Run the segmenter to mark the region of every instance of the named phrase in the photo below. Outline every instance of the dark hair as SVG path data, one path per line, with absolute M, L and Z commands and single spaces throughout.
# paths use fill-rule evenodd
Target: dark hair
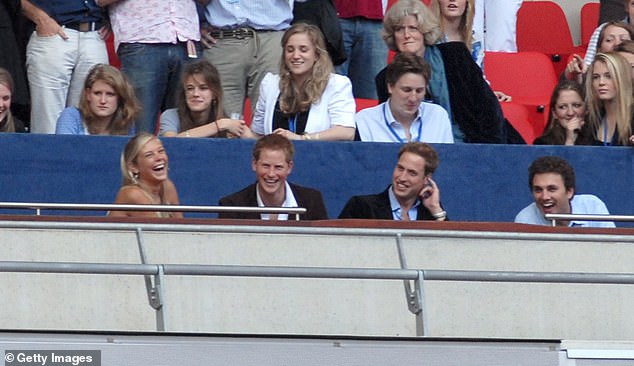
M 222 110 L 223 94 L 220 76 L 215 66 L 205 59 L 203 59 L 186 64 L 181 75 L 181 86 L 178 95 L 177 109 L 180 122 L 180 130 L 185 131 L 198 126 L 212 122 L 224 117 L 224 111 Z M 204 82 L 209 87 L 213 94 L 213 99 L 211 103 L 209 115 L 209 121 L 204 121 L 199 124 L 194 123 L 187 105 L 186 89 L 185 85 L 187 78 L 194 75 L 198 75 L 202 76 Z
M 438 154 L 429 144 L 421 142 L 410 142 L 403 145 L 400 149 L 398 155 L 398 159 L 405 153 L 411 153 L 421 156 L 425 161 L 425 168 L 424 175 L 433 174 L 438 166 L 439 162 Z
M 529 177 L 528 181 L 529 189 L 532 190 L 533 186 L 533 179 L 536 174 L 552 173 L 559 174 L 563 179 L 566 190 L 576 190 L 576 181 L 573 167 L 564 159 L 554 156 L 544 156 L 536 159 L 532 162 L 528 169 Z
M 627 53 L 634 54 L 634 40 L 625 40 L 615 47 L 613 51 L 618 52 L 622 52 Z M 628 2 L 632 0 L 627 0 Z
M 556 117 L 554 111 L 561 93 L 564 91 L 572 91 L 577 93 L 584 104 L 585 102 L 585 91 L 584 86 L 573 80 L 563 80 L 556 85 L 550 99 L 550 106 L 548 122 L 542 134 L 538 139 L 543 143 L 553 145 L 564 145 L 566 140 L 566 130 L 559 122 Z M 589 123 L 586 123 L 582 126 L 574 145 L 591 145 L 593 141 L 592 131 Z
M 398 53 L 387 67 L 386 72 L 386 80 L 387 84 L 393 86 L 404 74 L 411 73 L 422 75 L 427 83 L 430 80 L 432 71 L 430 66 L 423 58 L 423 57 L 408 53 Z
M 287 163 L 293 160 L 294 152 L 294 147 L 290 140 L 285 137 L 281 135 L 275 134 L 270 134 L 264 136 L 258 140 L 254 146 L 252 154 L 254 161 L 258 161 L 261 155 L 261 151 L 265 149 L 272 150 L 283 151 L 285 155 Z

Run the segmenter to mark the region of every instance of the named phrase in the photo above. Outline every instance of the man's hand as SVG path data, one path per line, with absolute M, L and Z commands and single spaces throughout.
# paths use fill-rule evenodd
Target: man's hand
M 211 36 L 210 32 L 212 28 L 211 26 L 207 25 L 201 27 L 200 31 L 201 37 L 201 41 L 202 45 L 206 48 L 212 48 L 215 43 L 216 43 L 216 39 Z
M 421 190 L 419 194 L 422 204 L 433 214 L 438 213 L 444 211 L 440 205 L 440 192 L 438 187 L 434 180 L 429 176 L 427 185 Z

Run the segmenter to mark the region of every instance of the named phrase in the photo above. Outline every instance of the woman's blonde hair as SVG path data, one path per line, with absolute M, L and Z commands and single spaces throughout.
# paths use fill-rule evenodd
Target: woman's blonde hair
M 614 82 L 616 93 L 617 116 L 616 127 L 619 137 L 619 145 L 629 145 L 628 139 L 632 134 L 631 126 L 633 105 L 632 94 L 632 88 L 631 67 L 627 61 L 622 56 L 615 52 L 599 53 L 595 57 L 587 72 L 585 87 L 587 99 L 588 118 L 596 138 L 601 125 L 602 119 L 605 114 L 605 108 L 603 103 L 599 98 L 593 86 L 593 78 L 594 68 L 597 63 L 601 62 L 605 64 Z
M 432 45 L 437 43 L 442 37 L 442 31 L 440 27 L 439 21 L 429 8 L 423 4 L 421 0 L 399 0 L 385 13 L 383 24 L 383 38 L 389 48 L 393 51 L 398 51 L 394 38 L 395 29 L 403 23 L 403 19 L 407 16 L 413 16 L 416 18 L 419 30 L 423 36 L 425 45 Z
M 130 127 L 134 121 L 141 109 L 139 101 L 136 97 L 132 86 L 122 72 L 112 66 L 104 64 L 96 64 L 89 72 L 84 84 L 84 92 L 81 94 L 78 108 L 90 133 L 95 116 L 91 109 L 86 96 L 89 93 L 95 82 L 100 81 L 112 87 L 118 99 L 118 106 L 107 129 L 111 135 L 128 135 Z
M 12 95 L 14 89 L 14 85 L 12 77 L 8 70 L 4 69 L 5 68 L 0 68 L 0 84 L 6 87 Z M 6 117 L 6 123 L 3 124 L 0 130 L 0 132 L 15 132 L 15 125 L 13 116 L 10 109 L 8 107 Z M 2 122 L 0 119 L 0 123 Z
M 122 176 L 122 185 L 134 185 L 138 183 L 138 175 L 133 173 L 129 168 L 128 164 L 132 163 L 136 165 L 138 156 L 142 148 L 150 141 L 154 139 L 160 141 L 157 136 L 146 132 L 143 132 L 131 138 L 125 146 L 120 158 L 120 165 Z
M 459 30 L 462 40 L 470 51 L 472 50 L 473 34 L 473 22 L 475 14 L 475 5 L 474 0 L 466 0 L 466 7 L 464 12 L 462 15 L 459 27 Z M 430 5 L 433 14 L 439 19 L 440 23 L 440 28 L 444 33 L 445 25 L 444 27 L 445 19 L 441 13 L 440 5 L 439 0 L 432 0 Z
M 283 48 L 280 66 L 280 79 L 279 83 L 280 93 L 279 101 L 280 109 L 283 113 L 291 114 L 308 110 L 313 103 L 319 101 L 328 83 L 330 75 L 333 71 L 333 67 L 332 62 L 326 48 L 323 36 L 319 28 L 313 25 L 304 23 L 296 23 L 286 30 L 282 38 L 282 46 Z M 285 53 L 286 46 L 291 36 L 296 34 L 306 34 L 315 48 L 316 60 L 309 76 L 306 80 L 303 85 L 297 85 L 294 81 L 291 73 L 285 61 Z

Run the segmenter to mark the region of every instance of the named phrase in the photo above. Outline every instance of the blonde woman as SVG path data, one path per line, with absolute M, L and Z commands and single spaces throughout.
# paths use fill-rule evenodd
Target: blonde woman
M 291 140 L 353 140 L 355 132 L 354 116 L 356 109 L 350 81 L 347 77 L 333 73 L 333 66 L 325 47 L 323 36 L 316 26 L 297 22 L 285 32 L 282 39 L 283 52 L 279 75 L 267 74 L 261 83 L 259 96 L 250 130 L 245 131 L 245 137 L 257 137 L 273 133 L 282 135 Z
M 634 144 L 632 117 L 633 102 L 632 97 L 632 89 L 631 66 L 619 53 L 598 53 L 588 70 L 585 86 L 587 99 L 588 117 L 589 122 L 593 128 L 596 144 L 606 146 L 622 146 Z
M 0 132 L 26 132 L 23 122 L 13 116 L 11 112 L 11 105 L 14 86 L 13 80 L 9 72 L 5 68 L 0 68 Z
M 134 121 L 141 109 L 140 105 L 135 95 L 133 87 L 119 70 L 112 66 L 104 64 L 97 64 L 89 72 L 86 78 L 78 107 L 69 107 L 63 110 L 57 121 L 56 134 L 93 135 L 134 135 Z
M 441 29 L 444 35 L 441 42 L 463 42 L 469 50 L 473 59 L 483 71 L 484 55 L 484 47 L 481 39 L 481 35 L 476 33 L 473 28 L 473 24 L 475 12 L 474 0 L 432 0 L 431 5 L 432 10 L 440 22 Z M 494 91 L 495 94 L 499 101 L 511 101 L 511 97 L 500 91 Z
M 121 156 L 120 164 L 123 181 L 114 203 L 118 204 L 179 205 L 179 200 L 175 185 L 168 177 L 168 156 L 160 140 L 154 135 L 147 133 L 141 133 L 133 138 L 127 143 Z M 182 217 L 182 213 L 178 212 L 125 211 L 112 211 L 107 214 L 114 217 Z

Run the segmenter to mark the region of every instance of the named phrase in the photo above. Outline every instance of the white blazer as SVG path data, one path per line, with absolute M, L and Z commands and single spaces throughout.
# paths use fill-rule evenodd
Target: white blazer
M 352 91 L 351 83 L 348 77 L 336 74 L 331 74 L 327 85 L 320 99 L 311 105 L 305 130 L 306 133 L 317 133 L 328 129 L 335 125 L 355 128 L 354 118 L 356 110 L 356 106 Z M 260 84 L 260 92 L 251 126 L 253 132 L 260 135 L 272 134 L 273 117 L 275 106 L 279 97 L 279 76 L 268 72 Z

